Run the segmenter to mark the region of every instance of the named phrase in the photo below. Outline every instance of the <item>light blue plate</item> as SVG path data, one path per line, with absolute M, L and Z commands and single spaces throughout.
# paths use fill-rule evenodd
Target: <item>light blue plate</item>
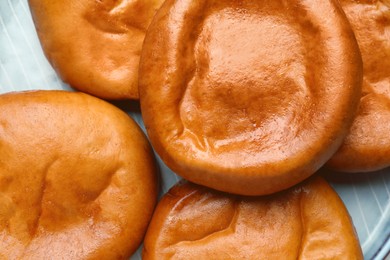
M 27 0 L 0 0 L 0 93 L 23 90 L 42 89 L 59 89 L 70 90 L 70 88 L 59 79 L 44 56 L 39 43 L 28 7 Z M 359 181 L 353 176 L 349 176 L 347 182 L 332 182 L 332 184 L 346 205 L 351 215 L 359 237 L 364 253 L 365 259 L 384 259 L 390 250 L 390 168 L 374 174 L 359 175 Z M 158 159 L 162 174 L 162 192 L 165 193 L 179 178 Z M 140 113 L 130 112 L 131 116 L 144 128 Z M 140 249 L 131 259 L 141 259 Z

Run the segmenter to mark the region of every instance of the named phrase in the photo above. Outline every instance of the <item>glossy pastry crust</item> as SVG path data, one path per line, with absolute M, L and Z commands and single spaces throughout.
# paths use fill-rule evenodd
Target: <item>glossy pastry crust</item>
M 137 248 L 142 240 L 155 205 L 157 195 L 156 170 L 150 145 L 139 127 L 126 114 L 110 104 L 85 94 L 56 91 L 30 92 L 5 94 L 0 97 L 0 259 L 127 259 Z
M 339 171 L 352 172 L 365 172 L 378 170 L 390 166 L 390 49 L 390 2 L 385 0 L 378 1 L 376 0 L 356 1 L 350 0 L 341 0 L 340 2 L 351 24 L 356 36 L 361 52 L 364 66 L 363 77 L 363 89 L 358 113 L 349 133 L 340 149 L 332 158 L 327 165 Z
M 158 205 L 147 232 L 144 243 L 143 260 L 184 259 L 330 259 L 363 259 L 362 252 L 348 212 L 340 199 L 330 186 L 323 179 L 316 177 L 286 191 L 269 196 L 255 197 L 241 197 L 218 192 L 190 183 L 181 183 L 172 188 L 162 199 Z
M 361 57 L 351 28 L 337 1 L 330 0 L 324 1 L 212 1 L 168 0 L 157 13 L 148 31 L 141 56 L 139 85 L 142 114 L 152 144 L 167 165 L 178 174 L 193 182 L 223 191 L 246 195 L 268 194 L 290 187 L 311 175 L 330 158 L 340 145 L 350 126 L 356 111 L 360 96 L 362 73 Z
M 46 56 L 56 71 L 64 81 L 79 90 L 104 99 L 138 99 L 138 72 L 139 58 L 146 30 L 156 11 L 164 0 L 136 0 L 132 1 L 100 0 L 28 0 L 40 41 Z

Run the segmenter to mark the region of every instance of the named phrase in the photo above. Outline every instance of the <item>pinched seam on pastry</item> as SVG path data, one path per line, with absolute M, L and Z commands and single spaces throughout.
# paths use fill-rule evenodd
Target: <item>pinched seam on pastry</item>
M 95 0 L 95 4 L 92 11 L 88 10 L 84 15 L 85 19 L 94 27 L 104 32 L 116 34 L 124 34 L 131 30 L 135 30 L 140 33 L 145 34 L 147 28 L 132 17 L 125 14 L 137 3 L 132 3 L 135 1 L 127 0 Z
M 47 185 L 47 176 L 50 169 L 57 161 L 57 159 L 54 159 L 52 162 L 47 165 L 44 171 L 42 178 L 42 183 L 41 188 L 39 191 L 39 196 L 38 201 L 39 199 L 38 208 L 38 215 L 37 215 L 32 227 L 30 229 L 30 233 L 31 237 L 34 237 L 37 232 L 39 227 L 43 209 L 43 200 L 45 193 Z
M 36 203 L 38 208 L 38 214 L 36 215 L 32 226 L 28 228 L 30 238 L 27 242 L 25 249 L 29 247 L 28 246 L 34 239 L 39 229 L 42 215 L 44 209 L 43 206 L 45 195 L 47 188 L 47 176 L 51 168 L 59 159 L 58 158 L 52 160 L 46 167 L 43 174 L 41 184 L 39 191 L 38 202 Z M 101 188 L 102 189 L 91 197 L 88 197 L 88 201 L 84 201 L 84 198 L 80 198 L 80 203 L 84 204 L 84 208 L 83 213 L 85 213 L 85 220 L 93 218 L 88 212 L 88 207 L 94 203 L 99 200 L 99 199 L 110 186 L 112 186 L 112 180 L 115 175 L 123 166 L 119 165 L 116 168 L 109 172 L 108 176 L 106 178 L 107 180 Z
M 185 244 L 190 244 L 194 242 L 200 242 L 208 240 L 212 240 L 214 236 L 218 237 L 219 236 L 228 236 L 234 234 L 236 231 L 236 227 L 238 220 L 240 210 L 239 205 L 242 202 L 234 200 L 234 207 L 232 216 L 227 226 L 217 231 L 213 231 L 203 234 L 203 236 L 197 239 L 191 240 L 185 240 L 179 241 L 173 244 L 169 245 L 169 247 L 173 247 L 178 246 Z
M 180 248 L 182 246 L 191 247 L 191 244 L 195 244 L 198 243 L 207 245 L 207 240 L 211 241 L 215 238 L 227 237 L 232 236 L 236 233 L 236 226 L 237 226 L 240 213 L 240 205 L 243 201 L 243 200 L 230 197 L 233 201 L 234 205 L 234 212 L 227 226 L 217 231 L 213 231 L 203 234 L 200 238 L 189 240 L 184 239 L 164 246 L 167 250 L 167 254 L 168 254 L 173 258 L 177 252 L 174 247 Z M 299 193 L 297 197 L 299 208 L 299 213 L 298 211 L 300 226 L 300 241 L 299 241 L 297 254 L 295 258 L 300 260 L 306 244 L 306 238 L 310 236 L 309 231 L 306 227 L 307 220 L 305 220 L 304 215 L 305 200 L 305 194 L 307 191 L 303 188 L 299 188 L 288 194 L 290 195 Z M 179 200 L 175 203 L 175 207 L 180 206 L 184 201 L 195 194 L 199 193 L 199 190 L 195 190 Z M 255 241 L 254 241 L 252 246 L 256 246 Z M 325 250 L 320 248 L 317 250 Z

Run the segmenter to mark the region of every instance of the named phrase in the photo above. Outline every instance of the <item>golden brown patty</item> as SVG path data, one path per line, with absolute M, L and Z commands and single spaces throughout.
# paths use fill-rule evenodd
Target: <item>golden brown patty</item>
M 174 187 L 166 194 L 158 205 L 147 232 L 144 243 L 143 260 L 182 259 L 311 259 L 363 259 L 362 252 L 350 218 L 343 204 L 337 195 L 327 183 L 322 178 L 314 178 L 307 182 L 284 192 L 269 196 L 257 197 L 242 197 L 220 193 L 203 187 L 188 183 L 182 183 Z
M 29 4 L 43 49 L 48 59 L 64 81 L 79 90 L 106 99 L 138 99 L 138 66 L 141 49 L 147 27 L 163 0 L 135 0 L 131 1 L 97 0 L 29 0 Z
M 154 160 L 147 140 L 137 125 L 126 114 L 110 104 L 85 94 L 55 91 L 41 91 L 0 95 L 0 259 L 126 259 L 136 250 L 142 239 L 155 204 L 157 191 Z
M 354 30 L 361 52 L 364 64 L 363 79 L 363 90 L 358 114 L 352 126 L 349 134 L 338 152 L 333 156 L 328 165 L 333 168 L 340 171 L 355 172 L 361 172 L 378 170 L 390 166 L 390 2 L 385 0 L 377 1 L 363 1 L 341 0 L 342 6 Z
M 167 0 L 157 13 L 146 35 L 140 63 L 140 96 L 142 113 L 152 144 L 165 162 L 171 169 L 190 181 L 224 191 L 247 195 L 267 194 L 288 188 L 309 176 L 327 161 L 340 145 L 351 123 L 359 101 L 362 75 L 361 57 L 351 28 L 337 1 L 330 0 L 300 1 L 213 1 Z

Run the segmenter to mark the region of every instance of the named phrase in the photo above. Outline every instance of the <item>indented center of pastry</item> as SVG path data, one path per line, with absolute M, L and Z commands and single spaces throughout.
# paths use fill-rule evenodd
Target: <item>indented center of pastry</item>
M 228 9 L 224 9 L 208 16 L 204 21 L 194 48 L 194 64 L 196 68 L 192 78 L 189 82 L 180 107 L 181 116 L 185 129 L 196 135 L 205 137 L 216 146 L 226 142 L 263 138 L 279 138 L 275 130 L 282 132 L 299 130 L 293 124 L 295 116 L 301 113 L 310 101 L 311 93 L 306 81 L 305 46 L 302 38 L 292 22 L 281 16 L 270 14 L 233 12 Z

